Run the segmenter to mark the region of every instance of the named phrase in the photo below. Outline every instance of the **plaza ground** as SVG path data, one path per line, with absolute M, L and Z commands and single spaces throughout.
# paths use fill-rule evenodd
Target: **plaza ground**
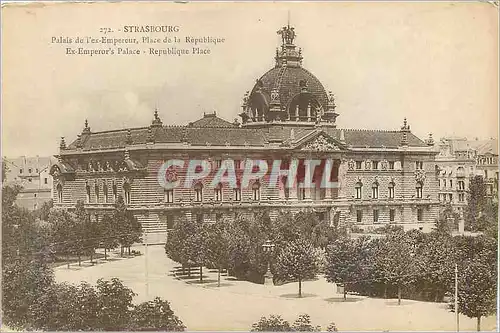
M 340 331 L 372 330 L 387 331 L 455 331 L 455 314 L 448 311 L 446 304 L 405 300 L 398 307 L 396 299 L 379 299 L 354 296 L 348 296 L 348 301 L 344 302 L 341 294 L 337 294 L 334 285 L 328 283 L 321 277 L 316 280 L 303 283 L 303 298 L 297 298 L 298 287 L 296 282 L 278 286 L 266 286 L 243 281 L 238 281 L 224 275 L 221 278 L 221 287 L 217 287 L 217 274 L 215 270 L 204 269 L 204 283 L 198 283 L 199 274 L 193 272 L 192 278 L 178 278 L 174 273 L 179 265 L 166 257 L 163 246 L 136 247 L 143 255 L 131 258 L 120 258 L 115 254 L 113 258 L 105 263 L 101 258 L 98 265 L 92 266 L 86 262 L 80 267 L 76 264 L 72 264 L 69 270 L 65 265 L 55 268 L 56 279 L 60 282 L 65 281 L 73 283 L 84 281 L 95 284 L 98 278 L 109 279 L 116 276 L 138 294 L 133 301 L 138 303 L 159 296 L 171 302 L 172 308 L 190 330 L 249 330 L 254 322 L 258 321 L 260 317 L 278 314 L 292 323 L 300 313 L 310 314 L 313 325 L 321 325 L 324 331 L 329 323 L 335 322 Z M 474 331 L 476 327 L 476 320 L 460 315 L 460 331 Z M 482 331 L 495 331 L 495 317 L 482 318 Z

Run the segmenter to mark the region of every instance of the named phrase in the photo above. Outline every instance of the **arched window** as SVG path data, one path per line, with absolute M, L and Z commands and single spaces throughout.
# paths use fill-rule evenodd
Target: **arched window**
M 118 194 L 117 187 L 116 183 L 113 182 L 112 188 L 113 194 L 113 198 L 114 202 L 116 202 Z
M 108 187 L 106 182 L 105 184 L 104 182 L 103 187 L 104 203 L 108 203 L 109 202 Z
M 252 184 L 252 196 L 253 200 L 258 201 L 260 201 L 260 183 L 257 181 Z
M 395 187 L 395 183 L 394 182 L 390 182 L 388 186 L 388 198 L 390 199 L 394 199 L 395 195 L 395 190 L 394 192 Z
M 316 115 L 319 111 L 321 106 L 313 94 L 306 92 L 302 92 L 294 97 L 291 101 L 288 108 L 289 119 L 295 120 L 306 121 L 316 121 Z
M 131 188 L 129 183 L 124 183 L 123 187 L 124 193 L 124 199 L 126 204 L 130 204 L 131 202 Z
M 195 197 L 195 201 L 198 202 L 202 202 L 203 200 L 203 187 L 202 183 L 197 183 L 194 187 Z
M 62 203 L 63 199 L 62 189 L 62 185 L 60 184 L 58 184 L 56 188 L 57 194 L 57 198 L 59 203 Z
M 215 195 L 215 201 L 222 201 L 223 199 L 223 187 L 221 183 L 219 183 L 215 188 L 214 197 Z
M 378 199 L 379 190 L 379 186 L 378 182 L 375 181 L 372 185 L 372 199 Z
M 416 189 L 416 198 L 422 198 L 423 196 L 423 184 L 421 182 L 417 182 Z
M 86 202 L 89 203 L 90 203 L 90 188 L 89 184 L 86 184 Z
M 361 199 L 362 197 L 362 183 L 359 181 L 358 181 L 355 186 L 355 198 L 357 199 Z

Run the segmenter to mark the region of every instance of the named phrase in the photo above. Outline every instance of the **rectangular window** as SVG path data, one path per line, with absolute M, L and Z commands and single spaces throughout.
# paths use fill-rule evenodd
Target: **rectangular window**
M 424 209 L 421 208 L 417 209 L 417 221 L 423 221 L 423 210 Z
M 126 204 L 130 204 L 131 202 L 131 194 L 130 189 L 126 189 L 124 195 L 125 193 L 125 202 Z
M 449 180 L 450 188 L 453 188 L 453 181 L 451 180 Z
M 258 188 L 254 188 L 252 189 L 253 195 L 253 200 L 258 201 L 260 200 L 260 187 Z
M 374 161 L 372 162 L 373 168 L 374 170 L 378 170 L 379 161 L 378 163 L 378 161 Z
M 356 169 L 359 169 L 357 170 L 361 169 L 362 165 L 362 162 L 360 161 L 356 161 Z
M 48 178 L 44 178 L 44 184 L 48 184 Z
M 167 230 L 170 230 L 174 228 L 174 216 L 172 215 L 167 215 Z
M 239 170 L 240 168 L 241 160 L 234 160 L 234 164 L 235 170 Z
M 23 174 L 23 169 L 18 170 L 21 171 L 18 173 Z
M 173 203 L 174 201 L 174 190 L 172 189 L 166 189 L 164 192 L 164 199 L 166 203 Z
M 234 188 L 233 191 L 234 197 L 234 201 L 241 201 L 241 188 L 237 187 L 239 188 Z
M 36 192 L 35 194 L 34 192 L 34 198 L 38 197 L 37 196 Z
M 373 209 L 373 222 L 376 223 L 379 221 L 379 210 L 375 209 L 374 211 Z
M 421 161 L 416 161 L 416 169 L 422 170 L 423 168 L 423 162 Z
M 417 198 L 421 198 L 423 197 L 422 186 L 423 185 L 417 185 L 416 190 L 416 196 Z
M 389 218 L 390 222 L 394 222 L 395 220 L 395 209 L 390 209 L 389 212 Z
M 372 198 L 374 199 L 378 199 L 378 186 L 374 186 L 373 188 L 372 186 Z
M 36 172 L 37 173 L 39 173 L 39 169 L 37 167 Z
M 195 201 L 197 202 L 201 202 L 203 197 L 202 195 L 202 191 L 203 191 L 202 187 L 198 187 L 198 185 L 195 189 Z
M 464 193 L 459 193 L 459 200 L 460 202 L 464 202 Z
M 30 168 L 29 167 L 28 171 L 31 175 L 32 172 L 32 169 Z
M 216 160 L 215 161 L 215 166 L 217 169 L 221 168 L 222 164 L 222 160 L 218 159 Z
M 389 161 L 389 169 L 394 170 L 395 162 L 393 161 Z
M 357 210 L 356 213 L 356 219 L 358 223 L 361 223 L 362 221 L 362 210 Z

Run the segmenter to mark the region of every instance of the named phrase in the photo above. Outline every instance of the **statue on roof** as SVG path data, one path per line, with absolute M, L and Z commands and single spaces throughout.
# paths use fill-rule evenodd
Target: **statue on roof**
M 281 35 L 283 45 L 288 44 L 293 44 L 293 42 L 296 36 L 296 34 L 293 27 L 288 26 L 284 26 L 284 27 L 277 31 L 277 34 Z

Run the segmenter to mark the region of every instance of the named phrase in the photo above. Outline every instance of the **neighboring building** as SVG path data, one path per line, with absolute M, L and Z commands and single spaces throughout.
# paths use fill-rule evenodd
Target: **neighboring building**
M 481 175 L 485 180 L 488 195 L 498 200 L 498 139 L 482 140 L 468 140 L 465 138 L 442 138 L 439 144 L 439 153 L 436 158 L 436 160 L 439 170 L 439 180 L 438 178 L 439 192 L 438 196 L 441 203 L 450 203 L 460 213 L 467 204 L 467 194 L 470 178 L 476 175 Z
M 6 167 L 6 176 L 3 182 L 9 184 L 17 184 L 23 187 L 18 195 L 16 203 L 20 206 L 32 210 L 40 208 L 42 204 L 52 198 L 53 179 L 50 173 L 50 168 L 57 160 L 53 157 L 39 157 L 41 156 L 31 157 L 22 156 L 15 158 L 10 158 L 4 157 L 3 162 Z
M 243 99 L 242 124 L 228 122 L 216 116 L 215 112 L 185 126 L 169 126 L 163 124 L 156 110 L 151 124 L 145 127 L 92 132 L 86 121 L 83 131 L 71 145 L 61 140 L 59 162 L 50 169 L 54 179 L 54 200 L 56 206 L 72 208 L 78 200 L 84 200 L 87 207 L 97 219 L 111 210 L 118 195 L 122 194 L 130 210 L 134 212 L 148 234 L 157 233 L 164 242 L 167 231 L 180 216 L 205 221 L 216 221 L 241 214 L 251 214 L 259 209 L 269 209 L 273 218 L 282 210 L 298 211 L 305 209 L 313 209 L 320 219 L 326 220 L 333 225 L 369 229 L 391 224 L 428 231 L 432 229 L 439 210 L 437 174 L 432 140 L 425 142 L 413 135 L 406 120 L 399 130 L 338 129 L 336 119 L 338 115 L 333 94 L 327 92 L 319 80 L 302 66 L 302 53 L 293 43 L 295 35 L 292 29 L 286 27 L 282 31 L 282 46 L 276 50 L 276 64 L 260 78 Z M 213 188 L 209 185 L 213 175 L 187 188 L 181 187 L 166 191 L 158 182 L 158 171 L 163 162 L 170 159 L 191 160 L 208 160 L 215 170 L 227 159 L 235 160 L 236 175 L 240 178 L 245 159 L 260 159 L 268 161 L 282 160 L 281 168 L 285 169 L 295 160 L 299 165 L 295 185 L 291 188 L 266 186 L 269 174 L 261 181 L 252 181 L 246 189 L 238 182 L 233 189 L 226 183 Z M 304 161 L 310 159 L 323 160 L 312 176 L 316 188 L 304 189 L 299 186 L 305 181 Z M 332 181 L 338 181 L 339 188 L 325 189 L 319 187 L 319 175 L 328 159 L 335 161 L 330 174 Z M 169 169 L 171 179 L 184 181 L 186 173 L 185 169 Z M 288 181 L 282 176 L 279 180 L 281 186 Z

